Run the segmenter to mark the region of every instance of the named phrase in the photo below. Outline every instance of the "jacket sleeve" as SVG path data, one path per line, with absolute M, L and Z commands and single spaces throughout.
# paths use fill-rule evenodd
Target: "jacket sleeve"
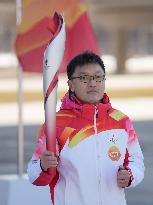
M 44 186 L 50 184 L 53 179 L 56 175 L 56 173 L 52 176 L 46 172 L 45 172 L 41 169 L 40 162 L 40 157 L 42 153 L 46 150 L 46 138 L 44 130 L 45 130 L 45 126 L 43 125 L 40 130 L 36 141 L 36 148 L 34 153 L 33 154 L 32 158 L 28 164 L 27 172 L 29 180 L 31 183 L 37 186 Z
M 131 182 L 129 185 L 129 187 L 134 187 L 140 183 L 143 179 L 144 177 L 144 173 L 145 169 L 143 161 L 143 156 L 138 140 L 137 136 L 133 127 L 132 122 L 128 119 L 126 122 L 126 130 L 128 134 L 128 141 L 126 153 L 125 158 L 124 165 L 129 171 L 131 175 Z

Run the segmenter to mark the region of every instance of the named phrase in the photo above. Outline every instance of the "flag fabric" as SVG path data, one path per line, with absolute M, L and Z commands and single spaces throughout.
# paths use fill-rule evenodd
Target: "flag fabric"
M 55 11 L 63 15 L 66 23 L 66 47 L 64 56 L 63 61 L 60 68 L 60 72 L 64 72 L 66 70 L 66 66 L 70 59 L 76 55 L 86 50 L 90 50 L 100 55 L 100 53 L 94 32 L 88 17 L 86 4 L 80 0 L 22 0 L 23 9 L 22 20 L 20 24 L 17 29 L 17 34 L 15 44 L 16 53 L 23 71 L 32 72 L 42 72 L 43 68 L 43 58 L 44 52 L 51 38 L 50 26 L 51 19 Z

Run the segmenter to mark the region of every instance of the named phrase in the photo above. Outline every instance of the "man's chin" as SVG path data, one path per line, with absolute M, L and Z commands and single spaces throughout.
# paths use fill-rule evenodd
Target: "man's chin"
M 84 104 L 96 104 L 100 102 L 99 98 L 95 97 L 94 99 L 93 96 L 90 96 L 89 98 L 89 95 L 87 99 L 80 99 L 80 101 Z
M 100 100 L 99 99 L 95 99 L 91 98 L 93 99 L 89 99 L 88 103 L 91 104 L 96 104 L 100 102 Z

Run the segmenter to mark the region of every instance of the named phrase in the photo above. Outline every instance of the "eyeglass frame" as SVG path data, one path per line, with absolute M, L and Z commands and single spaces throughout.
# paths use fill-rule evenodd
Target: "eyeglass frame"
M 95 82 L 99 82 L 99 83 L 104 81 L 105 80 L 106 80 L 105 76 L 106 78 L 106 75 L 99 75 L 101 76 L 97 75 L 92 76 L 94 75 L 79 75 L 81 76 L 71 77 L 70 80 L 77 79 L 81 80 L 79 81 L 85 83 L 90 83 L 88 82 L 92 80 L 91 79 L 95 81 Z M 82 81 L 84 80 L 80 79 L 84 76 L 88 76 L 91 78 L 89 79 L 85 82 Z M 95 80 L 95 77 L 102 77 L 102 79 L 100 80 Z

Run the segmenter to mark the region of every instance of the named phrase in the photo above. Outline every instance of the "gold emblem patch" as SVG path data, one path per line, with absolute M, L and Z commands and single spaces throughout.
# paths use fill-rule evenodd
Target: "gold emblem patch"
M 118 161 L 120 159 L 121 155 L 120 151 L 119 150 L 116 146 L 112 146 L 108 151 L 108 155 L 111 160 L 114 161 Z

